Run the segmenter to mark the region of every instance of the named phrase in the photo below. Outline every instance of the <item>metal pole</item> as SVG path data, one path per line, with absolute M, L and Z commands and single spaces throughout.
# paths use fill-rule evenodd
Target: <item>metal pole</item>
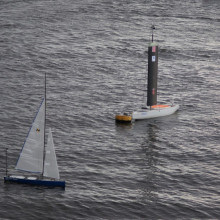
M 43 177 L 44 172 L 45 160 L 45 155 L 46 141 L 46 84 L 47 76 L 45 72 L 45 92 L 44 97 L 45 101 L 44 99 L 45 103 L 45 111 L 44 126 L 44 142 L 43 157 L 43 164 L 42 175 L 42 179 Z
M 8 156 L 7 152 L 8 148 L 6 148 L 6 178 L 8 175 L 8 158 L 7 160 Z

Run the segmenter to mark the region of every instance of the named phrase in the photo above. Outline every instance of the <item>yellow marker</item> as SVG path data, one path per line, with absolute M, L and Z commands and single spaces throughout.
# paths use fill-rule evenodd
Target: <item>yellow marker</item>
M 115 120 L 119 122 L 131 122 L 132 120 L 132 116 L 125 113 L 126 114 L 121 115 L 117 115 L 115 116 Z

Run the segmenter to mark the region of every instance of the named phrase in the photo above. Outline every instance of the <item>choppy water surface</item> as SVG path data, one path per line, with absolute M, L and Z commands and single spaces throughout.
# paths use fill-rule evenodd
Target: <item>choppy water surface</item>
M 5 148 L 8 148 L 10 169 L 13 169 L 30 125 L 44 94 L 44 73 L 48 73 L 48 114 L 47 123 L 52 129 L 62 179 L 66 180 L 67 185 L 66 190 L 52 189 L 6 184 L 0 181 L 0 219 L 159 219 L 216 219 L 220 218 L 220 157 L 219 134 L 220 120 L 219 107 L 220 78 L 219 71 L 220 2 L 216 0 L 165 1 L 161 0 L 152 2 L 144 0 L 132 1 L 95 0 L 66 1 L 56 0 L 14 1 L 2 0 L 0 4 L 0 82 L 1 124 L 0 135 L 1 141 L 0 172 L 3 180 L 5 169 Z M 168 117 L 136 122 L 130 125 L 115 125 L 114 114 L 124 109 L 134 109 L 142 105 L 145 101 L 144 91 L 146 86 L 147 48 L 151 33 L 150 27 L 153 23 L 156 27 L 155 40 L 160 44 L 159 77 L 159 103 L 168 103 L 173 102 L 181 104 L 180 112 Z

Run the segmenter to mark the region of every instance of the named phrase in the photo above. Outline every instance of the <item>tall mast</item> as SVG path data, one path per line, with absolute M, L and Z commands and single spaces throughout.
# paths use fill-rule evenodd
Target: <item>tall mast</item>
M 8 175 L 8 156 L 7 152 L 8 148 L 6 148 L 6 178 Z
M 157 84 L 158 66 L 158 45 L 154 42 L 153 41 L 153 31 L 155 30 L 155 26 L 153 24 L 151 28 L 152 30 L 152 43 L 151 41 L 148 47 L 148 80 L 147 99 L 147 106 L 152 106 L 157 104 Z
M 44 100 L 45 106 L 44 105 L 45 109 L 44 126 L 44 140 L 43 155 L 43 163 L 42 176 L 42 178 L 44 173 L 45 159 L 45 155 L 46 141 L 46 78 L 47 80 L 46 71 L 45 73 L 45 89 Z

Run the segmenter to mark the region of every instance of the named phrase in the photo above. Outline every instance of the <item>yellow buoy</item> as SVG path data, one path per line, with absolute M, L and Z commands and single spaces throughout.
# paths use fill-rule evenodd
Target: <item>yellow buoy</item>
M 132 116 L 125 113 L 122 115 L 117 115 L 115 116 L 115 120 L 118 122 L 131 122 L 132 120 Z

